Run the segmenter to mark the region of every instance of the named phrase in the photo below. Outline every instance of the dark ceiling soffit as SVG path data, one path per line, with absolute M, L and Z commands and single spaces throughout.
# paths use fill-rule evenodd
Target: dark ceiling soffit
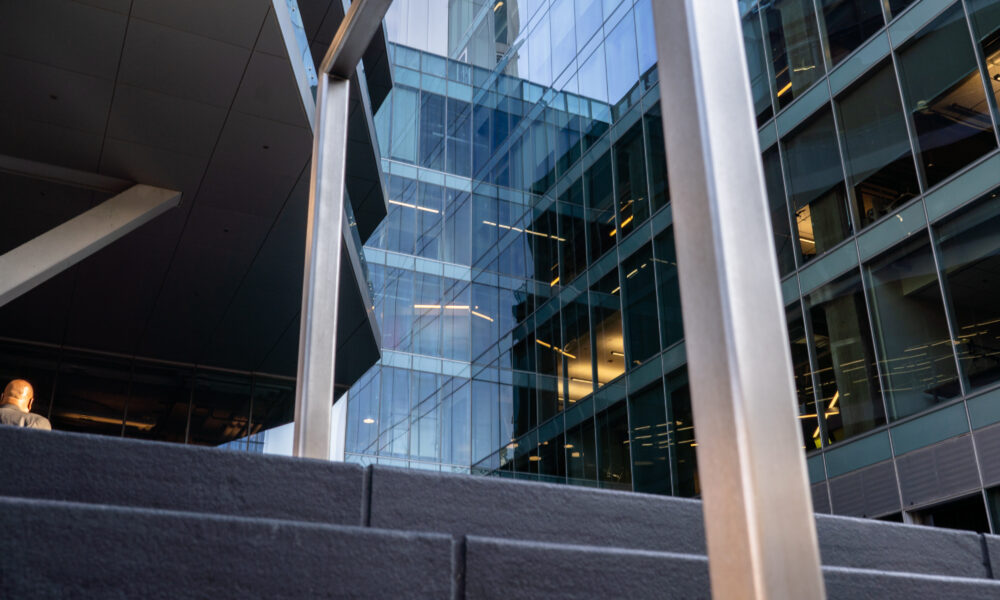
M 66 186 L 113 194 L 119 194 L 132 187 L 134 183 L 130 181 L 105 175 L 72 169 L 51 164 L 19 158 L 7 155 L 0 155 L 0 172 L 22 177 L 46 181 Z

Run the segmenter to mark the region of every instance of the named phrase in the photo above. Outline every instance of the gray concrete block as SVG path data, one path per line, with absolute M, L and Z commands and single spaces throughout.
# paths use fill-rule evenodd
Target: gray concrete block
M 699 501 L 659 496 L 481 477 L 415 471 L 374 466 L 372 470 L 370 520 L 372 527 L 512 539 L 699 554 L 705 553 L 701 506 Z
M 59 432 L 39 431 L 0 426 L 0 496 L 21 497 L 255 517 L 282 518 L 305 521 L 352 525 L 361 525 L 365 471 L 357 465 L 258 455 L 207 448 Z
M 979 533 L 845 517 L 817 515 L 817 531 L 823 565 L 961 577 L 988 577 Z
M 992 580 L 896 573 L 842 568 L 824 567 L 824 574 L 828 600 L 938 600 L 945 599 L 980 600 L 994 600 L 1000 597 L 1000 582 Z
M 672 553 L 501 540 L 471 536 L 466 539 L 465 572 L 466 600 L 507 600 L 514 598 L 578 599 L 583 598 L 674 598 L 688 600 L 709 597 L 708 563 L 705 557 Z
M 0 598 L 140 598 L 152 600 L 186 598 L 447 598 L 452 594 L 454 567 L 453 540 L 447 536 L 379 531 L 366 528 L 65 503 L 48 501 L 0 499 Z

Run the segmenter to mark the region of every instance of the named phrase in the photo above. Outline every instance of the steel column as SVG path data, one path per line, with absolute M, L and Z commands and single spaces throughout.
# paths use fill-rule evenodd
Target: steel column
M 655 0 L 653 6 L 659 61 L 658 65 L 688 363 L 713 596 L 719 598 L 825 598 L 805 459 L 801 447 L 790 353 L 737 4 L 731 0 Z
M 340 271 L 345 213 L 345 180 L 350 78 L 379 26 L 392 0 L 355 0 L 348 10 L 321 64 L 316 102 L 313 152 L 308 217 L 296 392 L 293 452 L 295 456 L 328 460 L 331 455 L 331 425 L 334 391 Z

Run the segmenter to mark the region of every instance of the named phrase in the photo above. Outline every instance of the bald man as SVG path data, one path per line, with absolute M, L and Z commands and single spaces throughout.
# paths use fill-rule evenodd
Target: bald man
M 0 399 L 0 425 L 8 425 L 47 430 L 51 430 L 51 424 L 47 418 L 30 412 L 34 400 L 33 389 L 29 382 L 20 379 L 9 382 L 3 392 L 2 399 Z

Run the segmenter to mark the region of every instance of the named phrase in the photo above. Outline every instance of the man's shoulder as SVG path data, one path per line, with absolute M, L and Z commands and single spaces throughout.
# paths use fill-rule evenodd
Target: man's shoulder
M 38 414 L 29 412 L 25 416 L 26 426 L 31 428 L 51 430 L 51 423 L 47 418 Z

